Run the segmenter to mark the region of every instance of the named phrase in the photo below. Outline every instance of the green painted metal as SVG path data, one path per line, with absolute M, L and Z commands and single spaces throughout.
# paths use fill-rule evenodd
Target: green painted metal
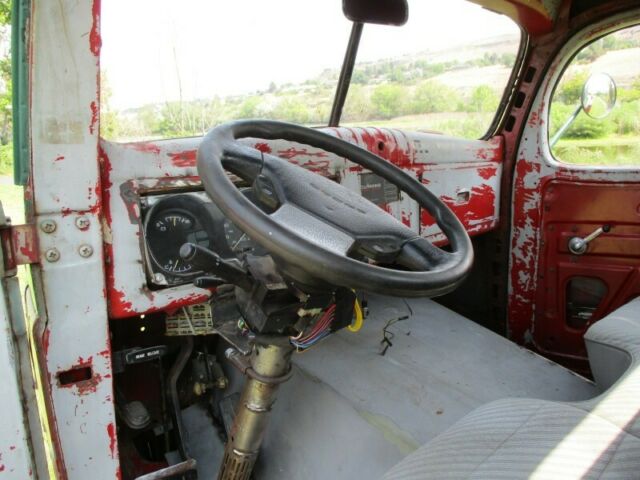
M 14 184 L 25 185 L 28 179 L 30 162 L 29 117 L 29 106 L 28 81 L 29 69 L 27 43 L 28 28 L 27 28 L 30 11 L 30 0 L 13 0 L 12 11 L 12 41 L 11 45 L 12 57 L 12 83 L 13 93 L 12 102 L 13 126 Z

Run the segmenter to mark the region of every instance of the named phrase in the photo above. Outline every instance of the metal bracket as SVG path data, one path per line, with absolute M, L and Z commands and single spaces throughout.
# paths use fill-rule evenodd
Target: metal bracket
M 0 226 L 0 238 L 3 254 L 4 271 L 12 273 L 18 265 L 32 264 L 39 263 L 39 255 L 38 240 L 35 226 L 31 224 L 13 226 L 8 223 Z

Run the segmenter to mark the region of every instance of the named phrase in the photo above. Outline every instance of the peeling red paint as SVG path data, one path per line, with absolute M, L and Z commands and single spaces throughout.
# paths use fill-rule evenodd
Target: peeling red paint
M 487 180 L 497 175 L 497 167 L 493 166 L 489 166 L 491 167 L 481 167 L 477 169 L 478 171 L 478 175 L 485 180 Z
M 171 159 L 172 164 L 177 167 L 192 167 L 196 166 L 197 156 L 197 150 L 189 150 L 181 152 L 173 153 L 168 154 Z
M 112 422 L 107 425 L 107 433 L 109 437 L 109 447 L 111 455 L 111 458 L 115 459 L 117 456 L 116 447 L 117 443 L 116 430 L 115 426 L 113 422 Z
M 89 133 L 94 134 L 96 124 L 98 123 L 99 111 L 98 105 L 95 100 L 90 103 L 91 117 L 89 127 Z
M 131 143 L 126 145 L 137 151 L 148 153 L 156 154 L 160 154 L 160 147 L 150 142 L 137 142 Z
M 516 164 L 514 187 L 513 228 L 514 234 L 511 241 L 513 253 L 511 257 L 510 282 L 512 286 L 512 292 L 509 299 L 509 318 L 514 319 L 510 323 L 511 336 L 516 342 L 525 343 L 525 335 L 530 326 L 529 322 L 533 315 L 533 301 L 531 297 L 534 288 L 533 279 L 538 249 L 535 232 L 539 225 L 539 202 L 532 201 L 539 188 L 539 182 L 534 187 L 526 185 L 526 176 L 531 175 L 539 177 L 541 168 L 540 164 L 528 162 L 525 158 L 521 158 Z M 513 322 L 517 319 L 517 323 Z
M 272 150 L 268 143 L 261 142 L 254 144 L 254 148 L 264 153 L 268 154 L 272 153 Z
M 34 229 L 28 225 L 19 225 L 14 227 L 10 230 L 11 234 L 11 244 L 13 249 L 14 261 L 17 265 L 39 263 L 39 251 L 36 233 Z
M 327 152 L 322 151 L 316 152 L 310 152 L 307 148 L 303 148 L 299 149 L 294 147 L 289 148 L 284 150 L 280 150 L 276 153 L 279 157 L 290 160 L 298 156 L 314 157 L 323 158 L 328 156 Z
M 131 301 L 128 301 L 126 293 L 115 288 L 111 288 L 109 297 L 111 302 L 109 302 L 111 315 L 120 318 L 130 316 L 136 313 L 136 312 Z
M 411 212 L 407 212 L 403 211 L 401 213 L 401 220 L 404 225 L 411 227 Z
M 90 51 L 97 57 L 99 56 L 102 42 L 100 32 L 100 18 L 101 4 L 100 0 L 93 0 L 92 9 L 92 25 L 91 30 L 89 36 L 89 43 Z

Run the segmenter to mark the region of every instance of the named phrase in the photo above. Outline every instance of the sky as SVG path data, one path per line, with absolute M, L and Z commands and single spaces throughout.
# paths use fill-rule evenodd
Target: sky
M 270 83 L 298 83 L 318 75 L 326 68 L 340 69 L 351 27 L 350 22 L 342 15 L 341 0 L 179 0 L 103 0 L 101 18 L 102 42 L 101 67 L 112 92 L 110 106 L 119 110 L 159 102 L 241 94 L 267 89 Z M 463 0 L 410 0 L 409 22 L 403 27 L 365 25 L 357 61 L 370 61 L 428 50 L 437 51 L 456 45 L 472 43 L 481 39 L 507 34 L 517 35 L 519 30 L 511 20 Z

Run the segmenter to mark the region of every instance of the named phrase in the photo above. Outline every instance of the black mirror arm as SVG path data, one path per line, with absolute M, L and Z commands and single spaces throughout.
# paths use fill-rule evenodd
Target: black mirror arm
M 353 72 L 363 28 L 363 23 L 354 22 L 352 28 L 343 63 L 337 85 L 329 121 L 328 126 L 333 127 L 338 127 L 341 118 L 342 111 L 348 92 Z

